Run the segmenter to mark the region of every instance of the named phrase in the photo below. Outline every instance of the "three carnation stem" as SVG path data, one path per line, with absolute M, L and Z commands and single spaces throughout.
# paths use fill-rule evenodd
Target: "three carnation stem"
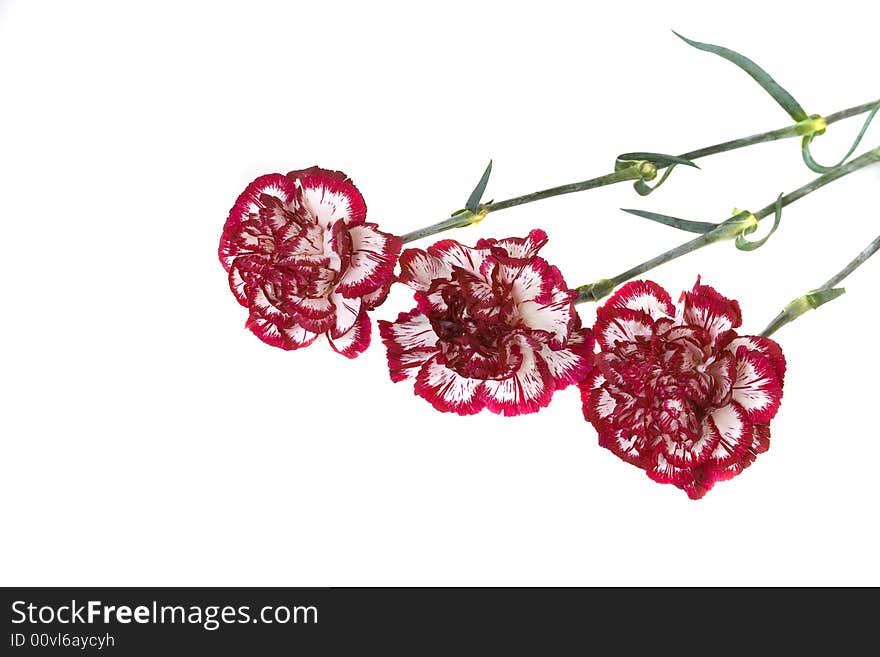
M 478 212 L 460 211 L 441 221 L 407 233 L 402 236 L 403 243 L 408 243 L 438 234 L 454 228 L 463 227 L 477 223 L 490 213 L 557 196 L 589 190 L 622 182 L 645 180 L 646 172 L 653 176 L 659 170 L 674 166 L 674 164 L 660 164 L 655 166 L 648 162 L 635 164 L 650 165 L 648 172 L 641 166 L 630 166 L 615 172 L 583 181 L 559 186 L 500 201 L 481 204 Z M 762 143 L 802 136 L 797 125 L 786 127 L 710 146 L 683 154 L 678 157 L 690 161 Z M 871 102 L 851 107 L 832 114 L 825 117 L 825 124 L 830 125 L 845 119 L 876 110 L 880 101 L 876 100 Z
M 747 213 L 738 213 L 721 223 L 714 229 L 627 270 L 609 279 L 604 279 L 576 288 L 579 294 L 575 303 L 598 301 L 619 285 L 657 267 L 715 242 L 739 237 L 746 231 L 753 230 L 755 223 L 830 183 L 880 160 L 880 147 L 877 147 L 784 196 L 753 214 Z
M 578 287 L 575 304 L 597 301 L 611 293 L 614 288 L 661 265 L 713 243 L 733 239 L 742 239 L 754 230 L 759 221 L 774 214 L 778 223 L 781 209 L 830 183 L 880 160 L 880 146 L 850 161 L 824 174 L 754 213 L 738 212 L 701 235 L 612 277 Z M 501 201 L 481 204 L 476 212 L 463 210 L 442 221 L 402 235 L 404 244 L 449 230 L 478 223 L 489 213 L 561 195 L 593 189 L 626 181 L 643 181 L 652 179 L 658 171 L 676 164 L 653 165 L 650 161 L 635 162 L 612 173 L 576 183 L 567 184 Z M 845 290 L 834 287 L 880 249 L 880 235 L 841 271 L 820 287 L 792 301 L 775 317 L 761 334 L 767 337 L 806 312 L 840 296 Z M 793 125 L 783 128 L 718 144 L 686 153 L 678 157 L 689 161 L 761 143 L 802 136 Z M 880 101 L 874 101 L 836 112 L 824 118 L 827 125 L 868 112 L 876 113 Z

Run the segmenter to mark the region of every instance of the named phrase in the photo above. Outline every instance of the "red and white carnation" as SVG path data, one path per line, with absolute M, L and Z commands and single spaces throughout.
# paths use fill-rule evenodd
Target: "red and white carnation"
M 577 293 L 567 287 L 559 270 L 536 255 L 548 239 L 542 230 L 532 230 L 527 238 L 483 239 L 472 249 L 453 240 L 443 240 L 425 249 L 408 249 L 401 254 L 399 280 L 415 290 L 416 308 L 400 314 L 395 322 L 379 321 L 380 332 L 386 347 L 391 378 L 394 382 L 414 377 L 415 393 L 429 401 L 438 410 L 468 415 L 485 409 L 508 416 L 535 412 L 548 404 L 555 391 L 582 380 L 592 368 L 594 342 L 590 330 L 582 327 L 572 302 Z
M 239 196 L 226 221 L 219 246 L 219 257 L 229 276 L 230 287 L 237 300 L 250 311 L 246 326 L 267 344 L 289 350 L 308 346 L 322 334 L 326 335 L 332 348 L 342 355 L 353 358 L 369 346 L 371 327 L 366 312 L 384 301 L 392 281 L 395 264 L 402 247 L 401 238 L 379 231 L 376 224 L 366 222 L 366 204 L 358 189 L 344 173 L 313 167 L 285 175 L 270 174 L 259 177 Z
M 734 330 L 742 324 L 739 304 L 720 295 L 714 288 L 700 284 L 699 279 L 691 292 L 683 293 L 676 310 L 666 290 L 651 281 L 635 281 L 622 286 L 599 311 L 594 333 L 600 348 L 593 371 L 581 384 L 584 414 L 598 432 L 600 445 L 645 471 L 655 481 L 679 486 L 693 499 L 700 499 L 715 483 L 738 475 L 769 447 L 769 424 L 780 406 L 786 363 L 779 345 L 766 337 L 740 336 Z

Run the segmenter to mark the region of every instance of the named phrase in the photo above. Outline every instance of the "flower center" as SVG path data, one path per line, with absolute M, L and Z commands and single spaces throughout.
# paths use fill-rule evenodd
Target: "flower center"
M 438 338 L 438 346 L 446 365 L 462 376 L 469 378 L 490 379 L 507 378 L 519 365 L 519 353 L 515 338 L 517 329 L 503 321 L 496 305 L 488 306 L 481 302 L 479 310 L 455 282 L 451 282 L 443 292 L 446 310 L 430 312 L 429 319 Z
M 712 358 L 704 360 L 704 355 L 682 345 L 655 338 L 650 340 L 618 344 L 611 358 L 603 364 L 600 356 L 600 367 L 608 368 L 608 378 L 629 395 L 630 401 L 622 408 L 620 418 L 638 432 L 656 436 L 665 435 L 676 437 L 684 435 L 694 439 L 699 436 L 704 418 L 714 407 L 721 383 L 706 369 L 711 367 Z

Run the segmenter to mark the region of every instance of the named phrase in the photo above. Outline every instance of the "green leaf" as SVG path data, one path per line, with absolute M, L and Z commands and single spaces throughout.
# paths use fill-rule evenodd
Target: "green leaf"
M 682 157 L 658 153 L 648 152 L 635 152 L 631 153 L 625 153 L 620 155 L 616 158 L 618 162 L 627 162 L 648 161 L 660 167 L 670 166 L 678 164 L 699 168 L 697 164 L 690 160 Z
M 682 230 L 702 234 L 707 233 L 717 228 L 718 224 L 706 222 L 692 221 L 661 214 L 641 210 L 621 208 L 624 212 Z
M 488 183 L 492 168 L 492 162 L 491 159 L 481 178 L 469 197 L 465 206 L 466 209 L 473 213 L 477 213 L 481 199 Z
M 815 135 L 814 134 L 806 135 L 802 140 L 802 154 L 805 164 L 813 171 L 817 173 L 824 174 L 829 172 L 845 163 L 854 152 L 860 143 L 869 126 L 874 118 L 880 110 L 880 102 L 878 102 L 866 119 L 861 129 L 847 153 L 838 163 L 832 166 L 821 165 L 814 160 L 810 151 L 810 146 Z
M 760 239 L 752 241 L 747 240 L 745 236 L 755 231 L 757 226 L 745 230 L 735 239 L 735 245 L 737 249 L 745 251 L 752 251 L 764 245 L 769 238 L 777 229 L 781 221 L 782 209 L 782 202 L 783 194 L 780 194 L 777 199 L 775 208 L 774 223 L 767 235 Z
M 808 115 L 798 102 L 762 68 L 752 60 L 730 49 L 720 46 L 693 41 L 672 30 L 674 34 L 694 48 L 713 53 L 730 61 L 746 72 L 767 91 L 786 112 L 797 122 L 807 119 Z

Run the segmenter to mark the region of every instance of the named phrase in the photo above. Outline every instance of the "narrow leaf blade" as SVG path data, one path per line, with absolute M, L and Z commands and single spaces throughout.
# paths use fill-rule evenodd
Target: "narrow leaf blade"
M 691 40 L 672 30 L 674 34 L 693 47 L 708 52 L 715 54 L 730 61 L 747 73 L 771 95 L 776 101 L 794 120 L 799 122 L 808 118 L 807 113 L 788 91 L 780 85 L 762 68 L 752 60 L 728 48 L 711 44 L 703 43 Z
M 492 161 L 491 159 L 481 178 L 468 199 L 465 208 L 474 214 L 478 211 L 480 202 L 489 180 L 492 168 Z
M 665 154 L 649 152 L 633 152 L 621 154 L 617 157 L 617 161 L 648 161 L 658 166 L 669 166 L 677 164 L 699 168 L 696 163 L 688 159 L 677 156 Z
M 641 210 L 621 208 L 624 212 L 669 226 L 689 232 L 704 234 L 709 232 L 717 228 L 718 224 L 707 222 L 693 221 Z

